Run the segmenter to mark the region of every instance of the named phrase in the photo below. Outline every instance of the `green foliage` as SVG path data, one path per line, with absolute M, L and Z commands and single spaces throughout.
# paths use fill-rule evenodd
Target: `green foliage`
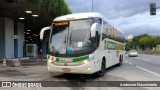
M 27 7 L 30 7 L 34 12 L 46 14 L 48 13 L 52 15 L 57 16 L 63 15 L 71 13 L 71 11 L 68 7 L 64 0 L 25 0 L 26 3 L 30 3 L 28 4 L 29 6 Z
M 154 45 L 155 41 L 154 43 L 154 38 L 150 36 L 146 36 L 141 38 L 140 37 L 139 44 L 142 49 L 148 48 L 152 49 Z
M 146 50 L 147 48 L 151 50 L 152 49 L 155 47 L 156 47 L 156 45 L 160 44 L 160 36 L 152 36 L 147 34 L 143 34 L 143 35 L 136 36 L 131 40 L 133 41 L 126 41 L 126 50 L 135 49 L 137 49 L 137 47 L 141 48 L 142 50 Z
M 125 50 L 128 51 L 132 49 L 131 41 L 126 41 Z
M 149 36 L 148 34 L 144 34 L 137 36 L 133 37 L 131 44 L 130 48 L 131 47 L 133 49 L 137 49 L 137 48 L 140 44 L 139 45 L 139 41 L 142 37 Z
M 158 37 L 155 37 L 155 44 L 160 44 L 160 36 L 156 36 Z

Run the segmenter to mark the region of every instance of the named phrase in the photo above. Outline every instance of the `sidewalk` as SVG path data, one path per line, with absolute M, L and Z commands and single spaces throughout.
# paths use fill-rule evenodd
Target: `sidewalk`
M 19 59 L 21 61 L 36 61 L 36 58 L 29 57 L 25 57 L 23 58 L 18 58 L 6 59 L 6 61 L 12 61 L 14 59 Z M 45 58 L 41 58 L 43 59 L 39 58 L 37 59 L 40 61 L 47 61 L 47 59 Z M 1 59 L 0 57 L 0 62 L 3 61 L 2 57 Z
M 47 59 L 42 59 L 42 62 L 41 59 L 37 59 L 40 61 L 38 61 L 35 59 L 22 59 L 21 61 L 20 59 L 21 66 L 26 66 L 39 65 L 46 65 L 47 63 Z M 7 60 L 6 62 L 7 66 L 11 66 L 11 64 L 12 60 Z M 0 61 L 0 66 L 2 66 L 3 60 Z
M 21 66 L 17 67 L 11 67 L 11 63 L 9 62 L 7 62 L 7 66 L 2 66 L 2 62 L 0 65 L 0 80 L 3 81 L 36 81 L 43 80 L 49 77 L 49 74 L 47 68 L 47 62 L 32 62 L 22 61 L 21 64 Z

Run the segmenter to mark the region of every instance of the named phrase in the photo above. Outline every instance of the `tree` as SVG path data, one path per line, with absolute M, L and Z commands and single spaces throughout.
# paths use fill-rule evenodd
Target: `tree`
M 150 36 L 147 34 L 143 34 L 138 36 L 133 37 L 131 44 L 133 49 L 138 49 L 136 48 L 140 46 L 139 40 L 143 37 Z
M 139 44 L 143 51 L 144 50 L 147 48 L 149 48 L 151 50 L 155 45 L 154 38 L 150 36 L 144 36 L 146 37 L 142 37 L 139 41 Z
M 156 46 L 158 44 L 160 44 L 160 36 L 156 36 L 155 39 Z
M 47 15 L 56 17 L 59 16 L 72 13 L 68 6 L 65 2 L 64 0 L 15 0 L 15 2 L 18 2 L 25 5 L 27 8 L 25 9 L 31 10 L 35 13 L 37 13 L 41 15 Z
M 156 46 L 159 45 L 160 45 L 160 36 L 156 36 L 155 38 L 154 36 L 154 42 L 155 42 L 154 46 L 157 50 Z
M 128 41 L 126 40 L 125 50 L 128 51 L 132 49 L 132 47 L 131 44 L 132 46 L 131 41 Z
M 53 13 L 57 15 L 58 17 L 58 15 L 62 15 L 66 14 L 71 13 L 71 11 L 68 7 L 64 0 L 25 0 L 30 3 L 32 9 L 34 10 L 35 8 L 35 10 L 40 12 L 43 11 L 43 13 L 51 13 L 52 14 Z
M 131 40 L 133 41 L 128 42 L 130 41 L 126 41 L 126 50 L 135 49 L 139 49 L 137 47 L 141 48 L 143 50 L 147 50 L 145 49 L 152 50 L 154 47 L 155 49 L 157 45 L 160 45 L 160 36 L 153 36 L 146 34 L 141 34 L 143 35 L 136 36 Z

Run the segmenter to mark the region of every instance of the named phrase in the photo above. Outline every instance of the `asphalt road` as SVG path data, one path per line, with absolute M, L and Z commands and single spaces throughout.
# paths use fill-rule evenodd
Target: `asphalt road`
M 122 66 L 114 66 L 107 69 L 105 75 L 102 77 L 96 77 L 93 75 L 89 75 L 71 74 L 54 74 L 53 77 L 47 72 L 47 69 L 46 64 L 37 66 L 22 66 L 22 68 L 18 70 L 22 70 L 18 77 L 18 76 L 13 77 L 13 78 L 8 76 L 5 78 L 1 77 L 3 80 L 7 78 L 7 80 L 15 80 L 15 78 L 19 79 L 19 80 L 23 79 L 23 81 L 27 80 L 44 81 L 66 81 L 71 85 L 78 86 L 76 87 L 68 87 L 63 83 L 61 83 L 65 85 L 61 87 L 52 87 L 54 88 L 49 87 L 44 89 L 48 90 L 53 89 L 58 90 L 56 89 L 63 90 L 105 90 L 160 90 L 160 87 L 82 87 L 84 86 L 80 87 L 79 86 L 80 83 L 84 83 L 84 85 L 93 81 L 160 81 L 160 56 L 159 56 L 140 54 L 139 57 L 127 57 L 127 54 L 125 57 L 125 61 L 124 61 Z M 23 88 L 12 88 L 12 90 L 20 90 Z M 28 75 L 24 75 L 24 77 L 21 73 L 25 73 Z M 42 90 L 45 88 L 35 88 L 38 89 Z M 1 89 L 5 89 L 7 90 L 9 89 L 3 88 Z M 26 88 L 26 90 L 30 89 L 28 88 Z M 28 72 L 24 72 L 27 71 L 28 69 Z M 22 89 L 25 90 L 25 88 Z M 11 74 L 10 76 L 12 76 Z M 33 89 L 32 87 L 31 89 Z M 72 82 L 73 81 L 75 82 Z
M 130 66 L 135 67 L 137 67 L 133 70 L 139 70 L 142 72 L 139 72 L 139 77 L 140 76 L 142 76 L 145 78 L 141 78 L 137 79 L 140 80 L 155 81 L 160 81 L 160 56 L 146 55 L 143 54 L 139 55 L 139 57 L 126 57 L 126 61 L 125 62 L 126 64 L 130 64 Z M 134 73 L 138 73 L 138 72 L 136 72 Z M 137 80 L 135 79 L 134 79 L 132 80 Z M 138 77 L 137 75 L 136 77 Z

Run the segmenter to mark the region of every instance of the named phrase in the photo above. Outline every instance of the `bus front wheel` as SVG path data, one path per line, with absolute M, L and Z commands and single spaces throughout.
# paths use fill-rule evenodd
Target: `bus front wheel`
M 104 76 L 106 69 L 106 64 L 105 60 L 102 60 L 101 66 L 101 70 L 95 73 L 97 77 L 99 77 Z

